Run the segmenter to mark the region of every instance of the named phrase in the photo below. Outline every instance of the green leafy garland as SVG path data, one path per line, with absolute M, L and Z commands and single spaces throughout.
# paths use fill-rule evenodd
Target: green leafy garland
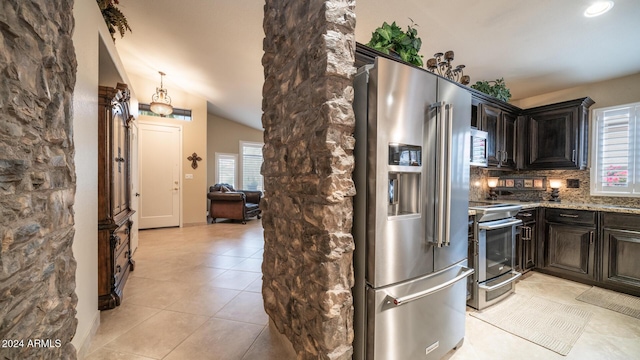
M 119 0 L 96 0 L 112 38 L 115 43 L 115 38 L 114 34 L 118 31 L 122 38 L 127 30 L 131 32 L 132 31 L 125 16 L 115 5 L 119 5 Z
M 407 31 L 403 32 L 401 28 L 397 26 L 395 22 L 390 25 L 384 21 L 382 26 L 376 29 L 373 33 L 370 41 L 367 46 L 386 54 L 390 54 L 390 52 L 394 52 L 398 54 L 402 60 L 420 67 L 423 66 L 422 55 L 417 54 L 422 44 L 421 40 L 417 35 L 417 30 L 412 26 L 418 26 L 412 22 L 412 25 L 409 25 Z
M 511 98 L 511 94 L 509 89 L 507 88 L 503 78 L 501 78 L 494 81 L 477 81 L 476 84 L 472 85 L 471 88 L 492 96 L 500 100 L 507 102 Z

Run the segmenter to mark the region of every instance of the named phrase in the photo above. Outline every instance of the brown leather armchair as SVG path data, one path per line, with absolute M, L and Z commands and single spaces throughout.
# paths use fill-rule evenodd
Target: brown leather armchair
M 262 191 L 236 190 L 229 184 L 216 184 L 209 187 L 209 192 L 207 196 L 210 201 L 210 207 L 209 216 L 214 224 L 217 218 L 224 218 L 237 220 L 241 220 L 244 225 L 249 218 L 256 216 L 259 220 L 261 217 L 260 201 L 262 197 Z

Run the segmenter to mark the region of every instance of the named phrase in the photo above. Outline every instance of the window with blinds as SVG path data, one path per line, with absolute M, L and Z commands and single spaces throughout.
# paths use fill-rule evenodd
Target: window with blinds
M 236 185 L 237 185 L 236 177 L 237 171 L 237 166 L 238 154 L 231 154 L 215 153 L 216 165 L 216 183 L 224 183 L 232 185 L 233 187 L 237 189 Z
M 595 110 L 595 122 L 591 176 L 591 194 L 605 196 L 635 196 L 640 197 L 640 103 L 631 104 Z
M 263 161 L 262 151 L 263 143 L 258 143 L 246 142 L 240 141 L 240 150 L 242 162 L 241 169 L 242 189 L 247 190 L 263 190 L 263 178 L 260 172 Z

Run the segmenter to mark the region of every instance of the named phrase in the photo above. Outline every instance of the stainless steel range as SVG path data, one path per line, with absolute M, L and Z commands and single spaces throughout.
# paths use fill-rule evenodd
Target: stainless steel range
M 515 281 L 522 275 L 514 269 L 515 259 L 515 244 L 517 227 L 523 223 L 514 217 L 522 209 L 520 205 L 476 203 L 471 202 L 469 209 L 475 210 L 476 214 L 473 226 L 474 236 L 469 245 L 469 266 L 476 270 L 471 280 L 470 289 L 471 296 L 466 304 L 476 309 L 482 309 L 500 301 L 515 291 Z

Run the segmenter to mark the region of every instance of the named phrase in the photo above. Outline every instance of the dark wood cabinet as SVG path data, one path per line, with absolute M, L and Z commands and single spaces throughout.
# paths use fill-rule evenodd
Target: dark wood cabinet
M 603 246 L 602 257 L 602 282 L 615 290 L 621 291 L 635 295 L 640 297 L 640 216 L 630 214 L 602 213 L 602 227 L 603 231 L 602 242 Z
M 546 237 L 544 243 L 544 272 L 578 281 L 583 280 L 595 281 L 597 272 L 596 265 L 596 244 L 597 240 L 596 223 L 596 213 L 591 211 L 560 209 L 545 209 L 545 229 Z
M 129 113 L 129 91 L 126 85 L 118 84 L 116 88 L 99 86 L 99 95 L 98 144 L 99 148 L 98 169 L 98 292 L 99 300 L 98 305 L 100 310 L 110 309 L 120 305 L 123 294 L 123 289 L 129 274 L 133 270 L 134 264 L 130 242 L 130 232 L 133 223 L 131 217 L 134 212 L 130 206 L 131 190 L 129 125 L 133 118 Z
M 518 272 L 527 272 L 536 266 L 537 228 L 537 209 L 527 209 L 519 212 L 516 217 L 523 222 L 519 232 L 516 235 L 516 262 L 515 267 Z
M 528 169 L 585 169 L 587 164 L 588 148 L 588 108 L 595 103 L 589 97 L 579 99 L 528 109 L 524 112 L 527 118 L 527 130 L 528 134 L 525 147 L 527 152 L 524 166 Z
M 509 169 L 515 169 L 518 167 L 516 161 L 518 140 L 516 138 L 516 125 L 518 116 L 520 109 L 495 99 L 488 99 L 488 96 L 483 96 L 473 93 L 471 126 L 487 132 L 487 154 L 489 167 Z

